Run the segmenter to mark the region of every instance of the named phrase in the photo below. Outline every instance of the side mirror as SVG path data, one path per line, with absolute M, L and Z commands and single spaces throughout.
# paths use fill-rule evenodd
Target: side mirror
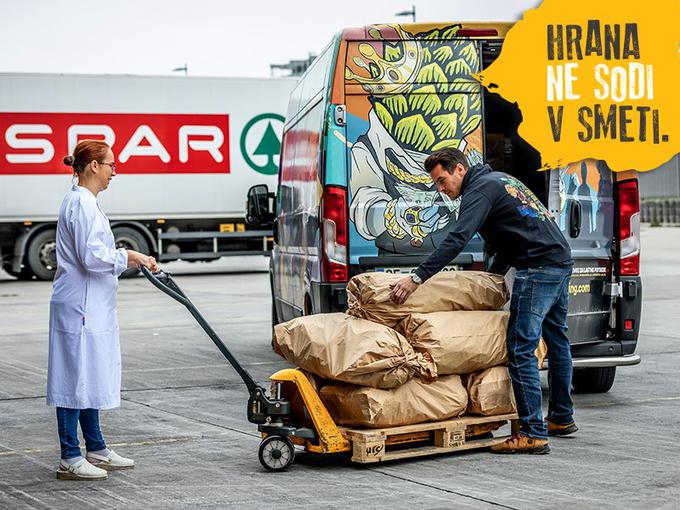
M 271 227 L 275 215 L 270 204 L 270 198 L 273 198 L 274 194 L 269 192 L 267 185 L 262 184 L 251 187 L 247 193 L 246 212 L 246 222 L 252 226 L 265 227 Z

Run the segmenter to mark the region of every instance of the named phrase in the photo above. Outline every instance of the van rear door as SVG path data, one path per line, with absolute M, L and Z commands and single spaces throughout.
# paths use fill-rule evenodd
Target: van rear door
M 347 41 L 345 95 L 347 111 L 347 140 L 349 148 L 349 175 L 350 261 L 352 274 L 369 270 L 393 270 L 414 268 L 441 243 L 452 223 L 456 221 L 459 203 L 438 192 L 423 165 L 425 159 L 433 151 L 443 147 L 455 147 L 464 151 L 471 163 L 481 162 L 483 157 L 482 86 L 471 76 L 480 70 L 480 41 L 455 38 L 460 25 L 432 28 L 421 33 L 411 33 L 397 26 L 379 25 L 369 32 L 366 40 Z M 483 243 L 477 235 L 453 265 L 464 268 L 483 264 Z
M 551 171 L 549 207 L 571 247 L 575 265 L 569 288 L 568 335 L 572 344 L 572 351 L 575 357 L 584 356 L 617 355 L 620 347 L 616 342 L 600 343 L 613 336 L 612 314 L 613 300 L 610 283 L 614 282 L 612 247 L 614 231 L 614 216 L 615 208 L 612 172 L 603 161 L 585 160 Z

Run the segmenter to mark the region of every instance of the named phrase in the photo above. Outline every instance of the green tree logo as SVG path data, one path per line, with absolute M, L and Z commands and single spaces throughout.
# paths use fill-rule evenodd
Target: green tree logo
M 266 175 L 273 175 L 278 173 L 278 166 L 274 159 L 280 153 L 281 147 L 281 142 L 274 129 L 271 121 L 283 123 L 285 119 L 280 115 L 272 113 L 266 113 L 257 116 L 250 120 L 243 129 L 240 141 L 240 146 L 241 152 L 245 161 L 253 170 Z M 261 122 L 267 122 L 267 125 L 255 149 L 249 153 L 246 142 L 250 131 Z M 253 156 L 266 156 L 266 161 L 262 164 L 258 164 L 253 160 Z

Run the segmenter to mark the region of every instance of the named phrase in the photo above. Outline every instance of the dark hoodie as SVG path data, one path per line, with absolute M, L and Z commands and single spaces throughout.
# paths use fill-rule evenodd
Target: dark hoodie
M 534 268 L 551 265 L 568 265 L 573 263 L 570 247 L 549 212 L 526 186 L 514 177 L 502 172 L 492 171 L 488 165 L 476 165 L 469 168 L 463 180 L 460 208 L 458 218 L 440 245 L 414 272 L 424 281 L 438 272 L 459 254 L 477 231 L 487 244 L 487 251 L 496 254 L 489 271 L 495 272 L 509 265 L 518 269 Z

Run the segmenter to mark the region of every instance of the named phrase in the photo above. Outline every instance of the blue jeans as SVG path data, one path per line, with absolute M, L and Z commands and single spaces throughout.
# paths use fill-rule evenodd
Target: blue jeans
M 86 445 L 87 451 L 96 451 L 105 449 L 106 445 L 102 436 L 99 423 L 99 409 L 72 409 L 57 407 L 56 409 L 59 435 L 61 450 L 61 458 L 66 459 L 81 456 L 81 453 L 77 431 L 78 422 L 80 422 L 81 428 Z
M 512 293 L 507 341 L 509 360 L 509 370 L 517 403 L 520 431 L 531 438 L 547 439 L 547 426 L 543 420 L 542 407 L 542 397 L 537 359 L 534 354 L 542 335 L 548 348 L 550 397 L 548 411 L 548 420 L 558 424 L 567 424 L 573 422 L 573 402 L 571 397 L 572 367 L 571 351 L 567 335 L 568 287 L 572 270 L 572 266 L 547 266 L 517 271 Z

